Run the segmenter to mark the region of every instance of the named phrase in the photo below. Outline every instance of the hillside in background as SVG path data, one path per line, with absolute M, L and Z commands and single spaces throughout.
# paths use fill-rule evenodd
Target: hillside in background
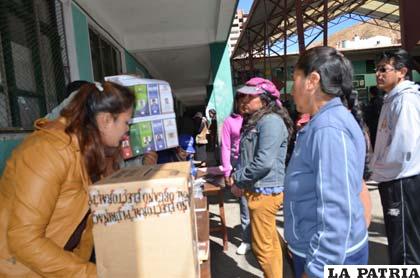
M 353 40 L 354 36 L 358 36 L 362 39 L 367 39 L 371 37 L 378 36 L 383 36 L 390 37 L 393 44 L 401 44 L 401 39 L 400 32 L 368 23 L 362 22 L 347 28 L 341 30 L 329 36 L 328 41 L 328 45 L 333 47 L 337 47 L 342 41 L 347 40 Z M 317 46 L 322 45 L 322 41 L 316 41 L 312 46 Z M 383 21 L 378 20 L 376 21 L 382 23 L 385 27 L 387 23 Z M 374 20 L 369 20 L 372 22 Z

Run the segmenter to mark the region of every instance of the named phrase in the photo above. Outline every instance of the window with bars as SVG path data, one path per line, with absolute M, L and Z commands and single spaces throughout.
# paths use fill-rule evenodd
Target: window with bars
M 121 74 L 121 55 L 117 48 L 115 47 L 107 40 L 93 28 L 90 25 L 89 32 L 91 53 L 94 78 L 97 81 L 103 81 L 104 77 L 114 75 Z
M 62 3 L 57 0 L 9 0 L 0 2 L 0 130 L 10 130 L 10 128 L 17 128 L 32 129 L 34 120 L 43 116 L 63 100 L 65 87 L 69 80 L 69 71 L 64 29 Z

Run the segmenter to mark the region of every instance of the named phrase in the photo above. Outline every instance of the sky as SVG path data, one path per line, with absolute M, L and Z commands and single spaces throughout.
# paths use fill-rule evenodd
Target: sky
M 244 10 L 245 12 L 249 12 L 251 8 L 253 1 L 254 0 L 239 0 L 238 7 L 236 8 Z
M 330 27 L 328 31 L 329 31 L 329 35 L 331 35 L 338 31 L 342 30 L 343 29 L 354 25 L 361 22 L 354 20 L 347 20 L 333 27 Z M 237 9 L 241 9 L 245 11 L 244 12 L 248 13 L 250 10 L 252 6 L 253 0 L 239 0 L 238 6 Z M 298 46 L 299 45 L 295 44 L 294 45 L 288 46 L 288 50 L 287 50 L 289 53 L 298 52 Z M 321 37 L 316 41 L 322 40 L 322 35 Z M 308 42 L 312 39 L 310 38 L 309 37 Z

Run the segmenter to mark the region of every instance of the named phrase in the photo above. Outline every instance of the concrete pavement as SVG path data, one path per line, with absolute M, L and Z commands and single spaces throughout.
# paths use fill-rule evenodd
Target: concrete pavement
M 234 278 L 263 277 L 262 273 L 259 268 L 258 263 L 251 252 L 244 256 L 238 255 L 235 252 L 240 243 L 240 238 L 241 230 L 239 216 L 239 206 L 238 202 L 230 192 L 225 192 L 225 214 L 227 223 L 229 238 L 229 250 L 224 253 L 223 248 L 221 234 L 211 234 L 211 269 L 213 278 Z M 377 186 L 369 183 L 368 187 L 371 194 L 372 202 L 372 222 L 369 229 L 369 264 L 388 264 L 387 249 L 387 243 L 383 218 L 382 209 Z M 212 225 L 219 221 L 218 212 L 218 207 L 216 199 L 210 198 L 210 220 Z M 281 235 L 283 235 L 283 214 L 280 210 L 277 216 L 277 226 Z M 285 263 L 284 278 L 292 278 L 292 272 L 287 263 Z

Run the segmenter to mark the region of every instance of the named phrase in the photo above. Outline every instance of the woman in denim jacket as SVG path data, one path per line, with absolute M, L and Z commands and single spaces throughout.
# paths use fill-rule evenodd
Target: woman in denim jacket
M 233 179 L 232 193 L 238 197 L 244 194 L 247 200 L 250 216 L 252 243 L 252 249 L 266 277 L 282 277 L 282 254 L 279 236 L 276 227 L 275 217 L 283 200 L 283 184 L 285 173 L 285 164 L 288 142 L 292 129 L 293 124 L 287 112 L 282 106 L 279 100 L 279 92 L 271 81 L 261 78 L 253 78 L 236 92 L 245 95 L 245 107 L 246 120 L 243 126 L 240 144 L 240 169 L 232 175 Z

